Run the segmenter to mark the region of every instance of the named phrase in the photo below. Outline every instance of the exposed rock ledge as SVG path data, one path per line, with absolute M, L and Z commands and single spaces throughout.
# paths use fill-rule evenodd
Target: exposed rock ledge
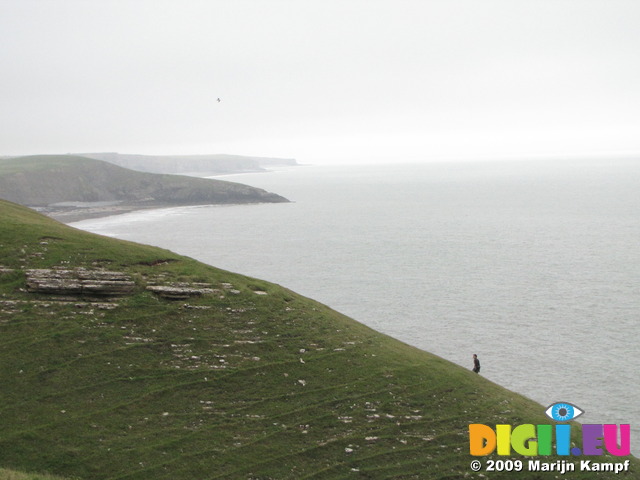
M 90 270 L 79 268 L 74 270 L 52 269 L 31 269 L 26 271 L 27 283 L 28 292 L 51 294 L 74 295 L 121 296 L 130 294 L 134 291 L 135 283 L 130 276 L 121 272 L 98 270 Z
M 128 274 L 121 272 L 78 268 L 76 269 L 31 269 L 25 271 L 27 291 L 34 293 L 74 296 L 94 296 L 105 297 L 130 295 L 134 292 L 136 284 Z M 221 290 L 213 289 L 209 283 L 168 283 L 170 284 L 150 285 L 145 288 L 163 298 L 174 300 L 180 300 L 188 298 L 221 292 Z
M 176 284 L 166 285 L 156 285 L 148 286 L 145 288 L 163 298 L 178 300 L 182 300 L 191 297 L 220 292 L 220 290 L 215 290 L 210 288 L 211 284 L 201 283 L 195 283 L 191 284 L 181 283 Z

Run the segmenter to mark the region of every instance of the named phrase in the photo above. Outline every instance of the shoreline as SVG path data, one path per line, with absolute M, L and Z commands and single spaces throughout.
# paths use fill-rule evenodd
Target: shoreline
M 273 202 L 252 202 L 248 203 L 168 203 L 146 204 L 142 205 L 136 204 L 124 204 L 92 206 L 51 206 L 41 207 L 35 206 L 27 207 L 62 223 L 67 224 L 88 220 L 130 213 L 137 211 L 148 210 L 155 210 L 169 208 L 204 206 L 225 206 L 248 205 L 259 205 Z
M 196 206 L 194 205 L 172 205 L 168 204 L 146 205 L 129 205 L 115 205 L 95 207 L 55 207 L 33 208 L 37 211 L 64 224 L 68 224 L 76 222 L 124 214 L 142 210 L 150 210 L 183 206 Z

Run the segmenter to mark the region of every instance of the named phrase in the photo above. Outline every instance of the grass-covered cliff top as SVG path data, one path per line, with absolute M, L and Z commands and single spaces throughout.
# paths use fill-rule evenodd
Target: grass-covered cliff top
M 15 204 L 0 201 L 0 466 L 7 469 L 89 479 L 418 479 L 515 478 L 512 472 L 489 474 L 471 472 L 467 427 L 471 423 L 550 423 L 542 406 L 490 382 L 481 376 L 381 334 L 314 301 L 271 283 L 220 270 L 165 250 L 102 237 L 76 230 Z M 97 270 L 117 272 L 131 280 L 130 292 L 113 298 L 101 298 L 90 281 L 80 279 Z M 48 271 L 51 286 L 71 293 L 46 293 L 47 284 L 34 287 L 34 269 Z M 187 292 L 182 300 L 165 299 L 149 287 Z M 554 478 L 519 471 L 517 479 Z M 613 478 L 580 472 L 570 478 Z M 78 281 L 55 279 L 64 272 Z M 635 478 L 633 473 L 614 478 Z

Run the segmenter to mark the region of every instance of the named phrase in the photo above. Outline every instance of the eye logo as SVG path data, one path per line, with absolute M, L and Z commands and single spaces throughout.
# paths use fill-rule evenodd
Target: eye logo
M 573 420 L 584 413 L 584 412 L 576 406 L 569 403 L 563 402 L 559 402 L 549 406 L 544 413 L 548 416 L 553 420 L 560 422 L 564 422 L 568 421 Z

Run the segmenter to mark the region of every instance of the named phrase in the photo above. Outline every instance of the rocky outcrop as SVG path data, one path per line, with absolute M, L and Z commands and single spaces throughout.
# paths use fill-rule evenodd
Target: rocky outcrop
M 217 290 L 212 289 L 210 284 L 202 283 L 174 283 L 176 284 L 162 285 L 154 285 L 148 286 L 145 288 L 163 298 L 174 300 L 183 300 L 192 297 L 215 293 Z
M 27 291 L 33 293 L 70 296 L 74 297 L 83 296 L 101 297 L 124 296 L 132 294 L 135 288 L 135 283 L 130 276 L 122 272 L 84 269 L 85 268 L 69 269 L 53 268 L 55 269 L 31 269 L 25 271 Z M 160 283 L 154 282 L 145 288 L 162 298 L 173 300 L 181 300 L 216 293 L 221 293 L 221 290 L 212 288 L 211 284 L 194 282 Z
M 129 275 L 119 272 L 99 270 L 90 270 L 78 268 L 73 270 L 55 269 L 32 269 L 26 271 L 26 283 L 28 292 L 61 295 L 117 296 L 132 294 L 135 284 Z

